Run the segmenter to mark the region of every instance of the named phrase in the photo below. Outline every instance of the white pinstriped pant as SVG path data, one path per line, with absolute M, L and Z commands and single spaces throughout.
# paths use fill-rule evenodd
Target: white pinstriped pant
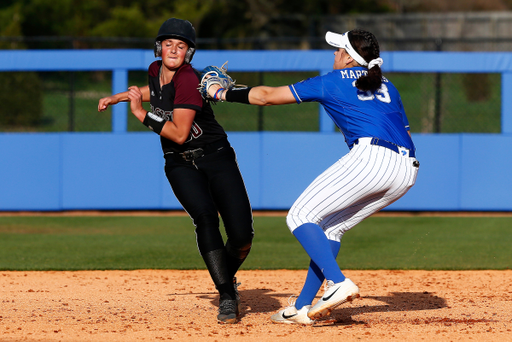
M 382 146 L 370 145 L 371 138 L 362 138 L 348 153 L 317 177 L 298 198 L 292 206 L 286 218 L 287 224 L 291 232 L 304 223 L 314 223 L 319 225 L 324 231 L 328 239 L 340 242 L 344 233 L 366 218 L 384 208 L 399 199 L 415 184 L 418 168 L 412 164 L 417 159 L 402 155 Z

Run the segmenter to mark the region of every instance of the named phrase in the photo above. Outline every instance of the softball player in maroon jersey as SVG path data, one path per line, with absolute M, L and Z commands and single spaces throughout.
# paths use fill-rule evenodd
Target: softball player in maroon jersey
M 99 100 L 98 110 L 103 111 L 110 105 L 123 101 L 130 101 L 131 112 L 143 123 L 160 136 L 161 144 L 165 160 L 165 173 L 177 198 L 192 219 L 195 226 L 198 249 L 205 262 L 220 297 L 218 320 L 224 323 L 236 323 L 240 316 L 240 299 L 237 289 L 235 274 L 249 253 L 253 239 L 252 212 L 244 183 L 237 164 L 235 153 L 228 140 L 225 131 L 216 120 L 210 104 L 203 99 L 197 89 L 200 80 L 198 72 L 193 69 L 190 63 L 195 51 L 195 30 L 191 23 L 185 20 L 171 18 L 163 23 L 155 41 L 155 56 L 163 58 L 150 64 L 148 72 L 148 85 L 141 88 L 132 85 L 128 91 L 113 95 Z M 225 227 L 227 240 L 224 244 L 219 227 L 219 212 Z M 146 111 L 142 106 L 142 102 L 150 102 L 151 112 Z
M 329 44 L 335 47 L 333 71 L 325 75 L 314 77 L 292 85 L 280 87 L 261 86 L 250 88 L 223 90 L 214 84 L 208 90 L 209 96 L 217 100 L 259 105 L 275 105 L 318 101 L 343 133 L 350 152 L 337 161 L 314 180 L 293 204 L 286 219 L 289 228 L 311 258 L 310 266 L 304 286 L 295 303 L 273 315 L 271 320 L 278 323 L 290 323 L 311 324 L 316 319 L 329 315 L 334 308 L 359 296 L 359 288 L 341 272 L 336 260 L 343 234 L 366 218 L 402 197 L 415 183 L 419 166 L 415 156 L 415 147 L 409 133 L 409 124 L 398 92 L 392 83 L 382 76 L 379 44 L 374 35 L 364 30 L 354 30 L 341 34 L 327 32 L 326 39 Z M 326 290 L 323 296 L 312 306 L 313 301 L 325 278 Z

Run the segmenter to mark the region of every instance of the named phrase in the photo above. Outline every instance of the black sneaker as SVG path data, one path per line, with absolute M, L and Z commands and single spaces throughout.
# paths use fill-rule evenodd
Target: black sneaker
M 239 316 L 239 312 L 237 300 L 231 299 L 221 299 L 219 306 L 219 313 L 217 317 L 218 321 L 221 323 L 233 324 L 238 322 Z

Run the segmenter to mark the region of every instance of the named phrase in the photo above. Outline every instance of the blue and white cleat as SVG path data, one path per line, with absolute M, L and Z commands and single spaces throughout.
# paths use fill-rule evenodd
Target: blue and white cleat
M 309 318 L 313 320 L 328 316 L 330 315 L 333 309 L 346 302 L 360 297 L 359 289 L 350 279 L 346 278 L 343 282 L 335 283 L 331 281 L 327 281 L 325 293 L 309 311 L 307 315 Z
M 303 307 L 299 310 L 296 309 L 295 304 L 281 310 L 277 313 L 271 316 L 271 320 L 275 323 L 296 324 L 311 324 L 315 322 L 308 317 L 308 312 L 312 305 L 307 305 Z

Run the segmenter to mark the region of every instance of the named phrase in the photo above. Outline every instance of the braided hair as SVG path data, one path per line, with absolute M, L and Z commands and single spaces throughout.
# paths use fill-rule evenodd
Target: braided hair
M 359 29 L 355 29 L 348 32 L 348 39 L 353 47 L 365 61 L 369 62 L 380 57 L 380 50 L 378 42 L 375 36 L 371 33 L 367 31 Z M 376 65 L 369 69 L 367 75 L 361 76 L 356 82 L 356 87 L 363 91 L 375 91 L 382 85 L 382 72 L 379 65 Z

